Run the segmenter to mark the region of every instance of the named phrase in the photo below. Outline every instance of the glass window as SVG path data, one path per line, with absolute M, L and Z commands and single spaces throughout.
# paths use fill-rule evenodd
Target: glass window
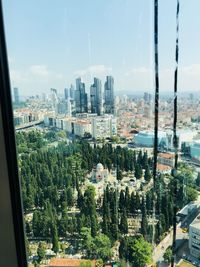
M 43 0 L 17 1 L 5 0 L 3 4 L 13 104 L 13 121 L 15 128 L 19 170 L 26 231 L 26 242 L 29 264 L 55 266 L 133 265 L 138 267 L 171 260 L 172 230 L 175 201 L 180 215 L 180 222 L 177 226 L 177 239 L 189 238 L 187 229 L 197 214 L 200 181 L 199 152 L 199 87 L 200 54 L 198 48 L 199 38 L 197 33 L 200 25 L 199 14 L 200 3 L 196 0 L 181 2 L 180 29 L 180 61 L 178 91 L 178 119 L 177 126 L 179 163 L 177 177 L 171 176 L 174 165 L 173 126 L 173 101 L 174 63 L 176 28 L 176 1 L 159 1 L 159 63 L 160 87 L 157 176 L 154 184 L 153 177 L 154 121 L 154 24 L 153 1 L 112 0 L 108 1 Z M 174 195 L 174 178 L 178 185 L 178 193 Z M 181 244 L 177 251 L 184 249 Z

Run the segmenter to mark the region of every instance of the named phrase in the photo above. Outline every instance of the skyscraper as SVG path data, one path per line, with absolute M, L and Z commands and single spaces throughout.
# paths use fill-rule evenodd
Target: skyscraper
M 15 87 L 14 90 L 14 102 L 17 104 L 19 104 L 19 91 L 17 87 Z
M 74 87 L 71 83 L 70 90 L 70 97 L 73 101 L 75 97 L 75 92 Z
M 106 80 L 104 88 L 104 93 L 105 101 L 104 105 L 105 109 L 105 113 L 115 114 L 114 113 L 115 109 L 114 98 L 114 80 L 112 76 L 108 76 L 107 75 Z
M 50 91 L 51 91 L 51 95 L 50 95 L 54 110 L 57 115 L 58 112 L 58 101 L 59 103 L 57 93 L 57 89 L 51 88 Z
M 85 84 L 81 82 L 81 78 L 77 78 L 76 80 L 76 84 L 75 99 L 76 113 L 81 113 L 88 112 L 88 103 L 87 94 L 85 92 Z
M 94 78 L 94 82 L 91 86 L 90 89 L 90 93 L 91 109 L 91 113 L 97 113 L 98 115 L 102 115 L 103 107 L 102 89 L 102 88 L 100 79 Z
M 69 96 L 69 90 L 70 89 L 66 88 L 64 90 L 64 99 L 67 100 Z
M 143 98 L 145 102 L 146 103 L 150 103 L 152 99 L 152 95 L 150 93 L 144 92 L 144 97 Z

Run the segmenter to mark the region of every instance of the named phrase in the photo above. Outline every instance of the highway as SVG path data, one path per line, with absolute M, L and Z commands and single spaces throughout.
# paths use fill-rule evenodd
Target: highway
M 42 120 L 38 121 L 35 121 L 25 124 L 18 126 L 15 127 L 15 130 L 18 131 L 32 127 L 38 125 L 42 124 L 44 121 Z

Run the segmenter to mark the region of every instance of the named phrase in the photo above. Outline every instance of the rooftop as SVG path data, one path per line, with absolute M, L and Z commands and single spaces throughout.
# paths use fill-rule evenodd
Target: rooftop
M 178 264 L 179 267 L 191 267 L 196 266 L 191 263 L 185 260 L 183 260 L 181 259 Z
M 169 159 L 173 159 L 174 158 L 174 154 L 166 153 L 159 153 L 158 156 L 164 158 Z
M 162 172 L 169 171 L 172 169 L 171 167 L 163 164 L 159 164 L 158 162 L 157 166 L 157 170 Z
M 198 215 L 193 221 L 190 225 L 190 226 L 200 229 L 200 215 Z
M 81 263 L 86 262 L 88 261 L 86 260 L 80 259 L 76 259 L 60 258 L 53 258 L 50 260 L 49 267 L 72 267 L 76 266 L 75 267 L 80 265 Z M 93 264 L 91 265 L 95 266 L 96 262 L 94 260 L 90 262 Z

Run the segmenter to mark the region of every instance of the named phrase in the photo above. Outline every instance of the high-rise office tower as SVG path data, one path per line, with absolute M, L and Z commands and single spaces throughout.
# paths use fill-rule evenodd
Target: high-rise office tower
M 150 93 L 144 92 L 144 97 L 143 98 L 145 102 L 146 103 L 150 103 L 152 99 L 152 97 Z
M 105 113 L 107 113 L 114 114 L 115 110 L 114 92 L 114 80 L 112 76 L 108 76 L 107 75 L 106 80 L 104 88 L 104 92 L 105 104 L 104 102 L 105 109 Z
M 75 97 L 75 92 L 74 87 L 71 83 L 70 90 L 70 97 L 73 101 Z
M 50 89 L 51 93 L 51 99 L 53 106 L 54 109 L 56 114 L 58 113 L 58 101 L 59 103 L 57 93 L 57 89 L 52 88 Z
M 95 78 L 94 77 L 94 82 L 91 86 L 90 89 L 90 93 L 91 109 L 91 113 L 97 113 L 97 115 L 102 115 L 103 109 L 103 103 L 102 90 L 101 81 L 99 79 Z
M 76 80 L 76 84 L 75 99 L 76 113 L 81 113 L 88 112 L 88 103 L 87 94 L 85 92 L 85 84 L 81 82 L 81 78 L 77 78 Z
M 56 95 L 57 97 L 57 89 L 53 88 L 49 89 L 51 90 L 51 93 Z
M 66 88 L 64 90 L 64 99 L 67 100 L 69 96 L 69 90 L 70 89 Z
M 72 107 L 70 98 L 68 98 L 67 103 L 67 115 L 71 116 L 72 114 Z
M 16 86 L 14 89 L 14 101 L 17 105 L 19 102 L 19 90 Z

